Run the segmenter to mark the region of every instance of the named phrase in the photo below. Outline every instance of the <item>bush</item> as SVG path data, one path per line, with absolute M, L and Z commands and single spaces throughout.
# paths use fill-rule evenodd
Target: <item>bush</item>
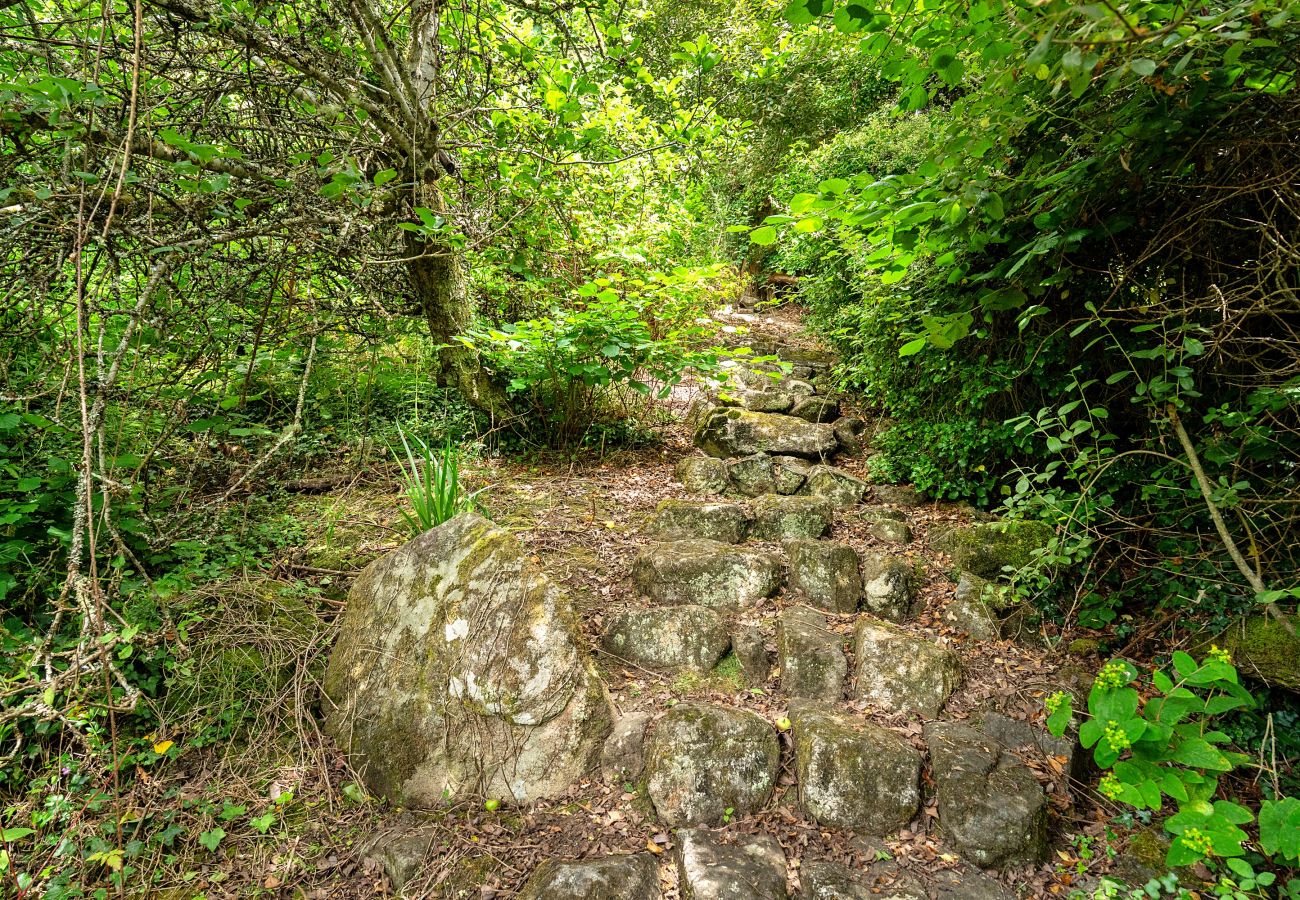
M 602 278 L 582 285 L 572 306 L 554 308 L 549 316 L 467 332 L 458 339 L 479 353 L 490 368 L 508 379 L 508 390 L 517 403 L 522 419 L 543 428 L 546 442 L 555 447 L 573 447 L 597 422 L 634 416 L 646 396 L 665 396 L 687 372 L 708 373 L 717 366 L 719 352 L 705 347 L 710 331 L 698 322 L 698 295 L 690 287 L 700 279 L 685 271 L 647 281 Z

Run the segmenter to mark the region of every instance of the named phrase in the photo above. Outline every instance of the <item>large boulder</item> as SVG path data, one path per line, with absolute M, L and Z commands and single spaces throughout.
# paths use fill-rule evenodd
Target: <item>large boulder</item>
M 937 722 L 927 724 L 923 732 L 930 754 L 937 795 L 940 829 L 956 851 L 973 863 L 988 868 L 1038 863 L 1045 857 L 1047 846 L 1047 803 L 1045 793 L 1031 771 L 998 743 L 965 723 Z
M 789 408 L 790 415 L 815 423 L 832 423 L 839 418 L 839 405 L 837 401 L 829 397 L 815 396 L 809 396 L 801 398 Z M 831 432 L 834 433 L 834 425 Z
M 856 612 L 863 591 L 858 552 L 848 545 L 818 540 L 797 539 L 784 542 L 789 572 L 789 586 L 802 593 L 814 606 L 832 612 L 844 614 Z
M 932 542 L 935 548 L 949 555 L 956 570 L 991 579 L 1002 574 L 1005 567 L 1016 571 L 1023 568 L 1033 561 L 1036 551 L 1048 546 L 1054 537 L 1054 529 L 1046 523 L 1032 520 L 1007 520 L 995 522 L 986 522 L 951 528 L 936 535 Z
M 740 543 L 745 539 L 748 523 L 748 515 L 744 507 L 737 503 L 725 502 L 704 502 L 670 499 L 661 502 L 649 524 L 648 532 L 667 539 L 701 538 L 731 543 Z
M 865 616 L 858 621 L 855 634 L 856 680 L 853 695 L 891 712 L 914 712 L 930 718 L 935 717 L 960 681 L 960 664 L 956 654 L 924 638 Z
M 776 782 L 780 748 L 774 730 L 766 720 L 751 712 L 712 704 L 685 702 L 676 705 L 657 723 L 647 741 L 645 756 L 647 793 L 660 819 L 670 827 L 719 824 L 730 816 L 742 816 L 758 810 L 769 800 Z
M 697 493 L 712 494 L 724 494 L 729 486 L 725 461 L 711 457 L 685 457 L 678 462 L 675 471 L 676 477 L 686 490 Z
M 787 897 L 784 853 L 776 839 L 770 835 L 744 836 L 738 845 L 723 845 L 715 834 L 699 829 L 686 829 L 676 832 L 680 892 L 683 900 L 783 900 Z
M 803 485 L 799 489 L 800 494 L 823 498 L 837 508 L 844 509 L 852 507 L 861 502 L 868 489 L 868 484 L 836 467 L 825 465 L 815 465 L 810 468 Z
M 834 516 L 832 506 L 823 499 L 812 497 L 798 497 L 769 494 L 759 498 L 754 504 L 754 516 L 750 534 L 753 539 L 772 541 L 804 538 L 811 539 L 823 537 L 830 530 Z
M 779 620 L 778 651 L 782 690 L 792 697 L 832 701 L 837 701 L 842 698 L 847 672 L 847 665 L 840 637 L 830 630 L 826 617 L 814 610 L 801 606 L 791 606 L 782 612 Z
M 906 618 L 915 602 L 917 579 L 912 566 L 907 560 L 889 554 L 868 552 L 861 555 L 863 595 L 863 607 L 878 617 L 897 622 Z
M 567 595 L 534 564 L 516 537 L 476 514 L 463 514 L 425 533 L 364 569 L 354 584 L 323 682 L 330 705 L 325 724 L 373 792 L 405 806 L 440 806 L 451 800 L 481 796 L 524 802 L 561 795 L 592 768 L 611 726 L 612 710 L 598 676 L 583 652 L 583 641 Z
M 715 408 L 704 418 L 695 432 L 695 443 L 709 455 L 724 458 L 748 455 L 759 452 L 778 455 L 789 455 L 813 459 L 833 454 L 838 447 L 833 429 L 830 425 L 810 423 L 790 416 L 756 412 L 734 408 Z
M 921 755 L 896 733 L 875 725 L 862 717 L 840 714 L 821 704 L 799 703 L 791 709 L 795 760 L 801 808 L 820 825 L 886 835 L 910 822 L 919 807 Z
M 671 604 L 693 604 L 716 609 L 737 609 L 749 606 L 775 593 L 781 585 L 783 574 L 780 561 L 770 553 L 708 540 L 660 542 L 645 548 L 634 561 L 631 573 L 637 586 L 648 598 Z
M 716 612 L 702 606 L 686 605 L 625 612 L 612 618 L 603 635 L 603 645 L 612 656 L 648 669 L 663 671 L 693 670 L 704 671 L 711 669 L 725 653 L 731 641 L 726 624 Z
M 1238 668 L 1243 674 L 1260 679 L 1268 684 L 1286 688 L 1292 691 L 1300 691 L 1300 637 L 1289 632 L 1276 621 L 1264 615 L 1258 615 L 1247 618 L 1224 633 L 1217 639 L 1223 647 L 1230 652 Z M 1300 627 L 1300 617 L 1292 617 L 1292 627 Z
M 657 859 L 649 853 L 635 853 L 578 861 L 549 860 L 539 864 L 518 897 L 520 900 L 655 900 L 661 896 Z

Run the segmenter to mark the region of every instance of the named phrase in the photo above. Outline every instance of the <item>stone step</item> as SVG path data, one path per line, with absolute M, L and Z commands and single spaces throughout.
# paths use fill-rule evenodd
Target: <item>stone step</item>
M 809 422 L 792 416 L 730 408 L 717 407 L 702 415 L 694 432 L 694 441 L 706 454 L 720 458 L 739 457 L 759 453 L 774 455 L 788 455 L 816 461 L 831 457 L 840 449 L 833 425 Z
M 633 561 L 632 574 L 637 588 L 650 599 L 672 604 L 693 605 L 736 611 L 753 605 L 764 598 L 772 596 L 780 588 L 783 578 L 782 564 L 776 556 L 765 551 L 708 540 L 683 540 L 657 543 L 643 549 Z

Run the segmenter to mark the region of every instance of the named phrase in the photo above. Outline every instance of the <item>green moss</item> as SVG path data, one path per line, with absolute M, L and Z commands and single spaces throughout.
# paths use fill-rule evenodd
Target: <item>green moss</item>
M 1259 678 L 1271 684 L 1300 691 L 1300 637 L 1288 633 L 1278 622 L 1264 615 L 1251 617 L 1220 636 L 1220 644 L 1232 654 L 1234 662 L 1242 673 Z
M 686 695 L 705 694 L 716 692 L 734 693 L 745 689 L 746 682 L 740 662 L 734 653 L 728 652 L 709 673 L 684 672 L 676 677 L 670 686 L 675 693 Z

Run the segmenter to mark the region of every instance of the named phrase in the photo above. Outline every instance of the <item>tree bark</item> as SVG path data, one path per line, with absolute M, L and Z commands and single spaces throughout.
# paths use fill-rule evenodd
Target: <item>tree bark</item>
M 513 414 L 505 390 L 482 366 L 476 354 L 454 338 L 472 327 L 475 312 L 468 290 L 468 280 L 463 252 L 451 247 L 431 246 L 412 234 L 407 240 L 409 278 L 424 315 L 437 352 L 438 364 L 437 380 L 440 385 L 458 390 L 470 404 L 490 414 L 497 423 L 509 419 Z

